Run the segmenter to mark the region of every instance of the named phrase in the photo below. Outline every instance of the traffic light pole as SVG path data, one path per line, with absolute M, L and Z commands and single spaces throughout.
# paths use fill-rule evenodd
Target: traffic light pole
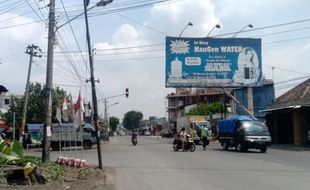
M 103 168 L 102 163 L 101 146 L 100 137 L 100 133 L 98 123 L 98 117 L 97 100 L 95 83 L 94 76 L 93 56 L 92 53 L 90 37 L 88 21 L 87 8 L 87 0 L 83 0 L 84 2 L 84 10 L 86 29 L 86 34 L 88 49 L 89 58 L 90 66 L 90 72 L 91 76 L 90 76 L 92 92 L 93 108 L 94 110 L 93 115 L 93 119 L 97 136 L 97 148 L 98 156 L 99 168 L 101 169 Z

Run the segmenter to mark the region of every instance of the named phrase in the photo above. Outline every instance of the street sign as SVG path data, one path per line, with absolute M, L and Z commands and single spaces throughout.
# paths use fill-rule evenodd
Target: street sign
M 166 87 L 246 87 L 262 86 L 262 69 L 261 46 L 261 39 L 243 38 L 188 38 L 166 37 Z

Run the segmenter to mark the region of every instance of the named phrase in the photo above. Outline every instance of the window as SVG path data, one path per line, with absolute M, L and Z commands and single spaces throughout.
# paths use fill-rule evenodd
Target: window
M 5 105 L 9 105 L 10 101 L 9 99 L 5 99 L 5 101 L 4 99 Z

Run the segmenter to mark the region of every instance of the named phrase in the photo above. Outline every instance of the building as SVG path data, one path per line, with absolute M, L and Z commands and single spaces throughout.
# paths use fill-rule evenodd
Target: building
M 265 112 L 260 111 L 266 109 L 266 107 L 271 105 L 275 99 L 274 89 L 274 85 L 272 80 L 268 80 L 264 79 L 263 82 L 263 86 L 259 87 L 253 87 L 253 113 L 256 118 L 264 118 L 265 116 Z M 238 89 L 234 89 L 234 96 L 246 107 L 248 107 L 248 92 L 246 87 Z M 247 114 L 244 110 L 237 106 L 235 102 L 233 102 L 232 109 L 233 110 L 239 115 L 243 115 Z
M 177 127 L 177 122 L 178 118 L 185 116 L 189 109 L 195 106 L 197 103 L 202 102 L 208 104 L 215 102 L 220 102 L 224 105 L 222 113 L 214 115 L 213 120 L 216 116 L 217 119 L 226 118 L 233 115 L 238 114 L 247 114 L 244 110 L 237 106 L 237 103 L 230 98 L 227 94 L 225 94 L 223 89 L 219 88 L 213 88 L 192 89 L 176 88 L 176 93 L 172 93 L 167 96 L 168 102 L 167 113 L 168 111 L 168 121 L 172 130 L 176 131 Z M 259 87 L 253 87 L 253 100 L 254 116 L 258 118 L 264 118 L 265 113 L 260 111 L 266 109 L 266 107 L 272 104 L 274 100 L 274 85 L 272 80 L 263 79 L 263 86 Z M 248 107 L 248 102 L 247 87 L 242 88 L 226 88 L 230 94 L 232 94 L 244 107 Z
M 197 88 L 198 89 L 182 88 L 177 88 L 176 93 L 172 93 L 168 95 L 167 94 L 168 104 L 167 110 L 168 114 L 168 121 L 170 125 L 170 128 L 176 132 L 177 126 L 177 121 L 179 117 L 181 117 L 185 116 L 187 112 L 190 107 L 195 105 L 200 102 L 203 102 L 207 104 L 210 104 L 214 102 L 223 102 L 224 105 L 230 104 L 230 100 L 228 96 L 224 93 L 222 89 L 218 88 L 205 88 L 201 89 Z M 226 110 L 225 108 L 222 110 Z
M 158 135 L 161 130 L 167 128 L 168 126 L 167 121 L 165 117 L 157 118 L 156 116 L 152 116 L 147 120 L 140 120 L 139 123 L 139 129 L 141 134 L 144 134 L 146 130 L 147 131 L 149 132 L 153 135 Z
M 4 86 L 0 85 L 0 113 L 4 113 L 5 112 L 9 109 L 10 101 L 10 95 L 7 94 L 8 91 Z
M 310 78 L 305 81 L 289 91 L 285 93 L 276 99 L 274 103 L 265 110 L 264 111 L 266 115 L 266 122 L 272 135 L 273 143 L 278 144 L 310 145 L 310 138 Z

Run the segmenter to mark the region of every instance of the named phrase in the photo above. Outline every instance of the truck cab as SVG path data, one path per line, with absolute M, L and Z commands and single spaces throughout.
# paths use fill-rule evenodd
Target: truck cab
M 219 132 L 219 141 L 224 150 L 226 150 L 231 147 L 235 147 L 236 151 L 243 152 L 249 149 L 258 149 L 263 153 L 267 151 L 267 147 L 271 144 L 271 138 L 268 129 L 264 123 L 247 116 L 239 116 L 234 118 L 226 120 L 222 120 L 218 122 Z

